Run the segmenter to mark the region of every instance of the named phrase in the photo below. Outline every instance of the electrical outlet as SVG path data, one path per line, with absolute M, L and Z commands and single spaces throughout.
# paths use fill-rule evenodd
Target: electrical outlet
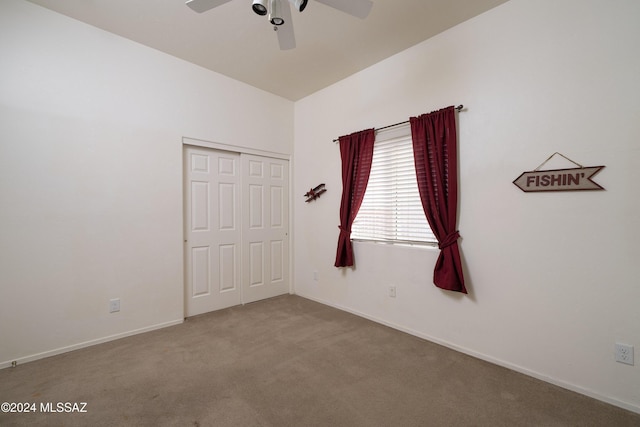
M 318 281 L 318 271 L 313 271 L 313 281 L 316 282 Z
M 110 313 L 119 312 L 120 310 L 120 299 L 118 298 L 116 299 L 111 299 L 109 302 L 109 311 Z
M 619 343 L 615 343 L 615 360 L 618 362 L 630 365 L 634 365 L 634 351 L 633 346 Z
M 389 287 L 389 297 L 395 298 L 396 296 L 396 287 L 392 285 L 390 286 Z

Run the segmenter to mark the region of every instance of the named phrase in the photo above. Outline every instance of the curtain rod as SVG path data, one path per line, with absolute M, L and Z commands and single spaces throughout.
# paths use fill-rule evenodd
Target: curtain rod
M 411 121 L 403 121 L 405 122 L 401 122 L 394 124 L 385 126 L 380 128 L 376 128 L 375 130 L 376 132 L 390 128 L 406 124 L 407 124 Z M 454 108 L 459 112 L 464 108 L 464 107 L 465 106 L 461 104 Z M 339 141 L 339 138 L 333 140 L 334 143 Z

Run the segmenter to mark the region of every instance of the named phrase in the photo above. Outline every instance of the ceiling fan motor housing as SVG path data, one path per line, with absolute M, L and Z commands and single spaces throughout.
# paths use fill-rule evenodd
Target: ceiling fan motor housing
M 261 16 L 267 16 L 268 21 L 273 25 L 274 30 L 278 30 L 278 40 L 281 50 L 287 50 L 292 49 L 296 46 L 290 7 L 300 12 L 306 9 L 309 0 L 252 0 L 252 10 L 257 14 Z M 373 6 L 372 0 L 315 0 L 318 2 L 358 18 L 363 19 L 367 17 Z M 198 13 L 203 13 L 233 0 L 186 0 L 186 4 L 189 8 Z

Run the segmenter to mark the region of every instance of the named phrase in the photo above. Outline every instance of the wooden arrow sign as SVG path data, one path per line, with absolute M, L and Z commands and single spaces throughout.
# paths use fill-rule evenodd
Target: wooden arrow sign
M 593 166 L 591 167 L 586 167 L 563 169 L 525 172 L 512 182 L 524 192 L 561 191 L 596 190 L 604 190 L 604 188 L 590 179 L 599 172 L 605 166 Z

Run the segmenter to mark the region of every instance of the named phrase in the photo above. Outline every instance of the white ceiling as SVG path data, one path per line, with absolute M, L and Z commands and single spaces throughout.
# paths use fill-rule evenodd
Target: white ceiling
M 503 0 L 375 0 L 371 13 L 364 21 L 311 0 L 303 13 L 292 12 L 297 48 L 286 51 L 279 50 L 277 37 L 267 19 L 252 12 L 250 0 L 234 0 L 202 14 L 196 13 L 186 6 L 184 0 L 28 0 L 34 3 L 145 45 L 294 101 L 302 98 L 507 1 Z

